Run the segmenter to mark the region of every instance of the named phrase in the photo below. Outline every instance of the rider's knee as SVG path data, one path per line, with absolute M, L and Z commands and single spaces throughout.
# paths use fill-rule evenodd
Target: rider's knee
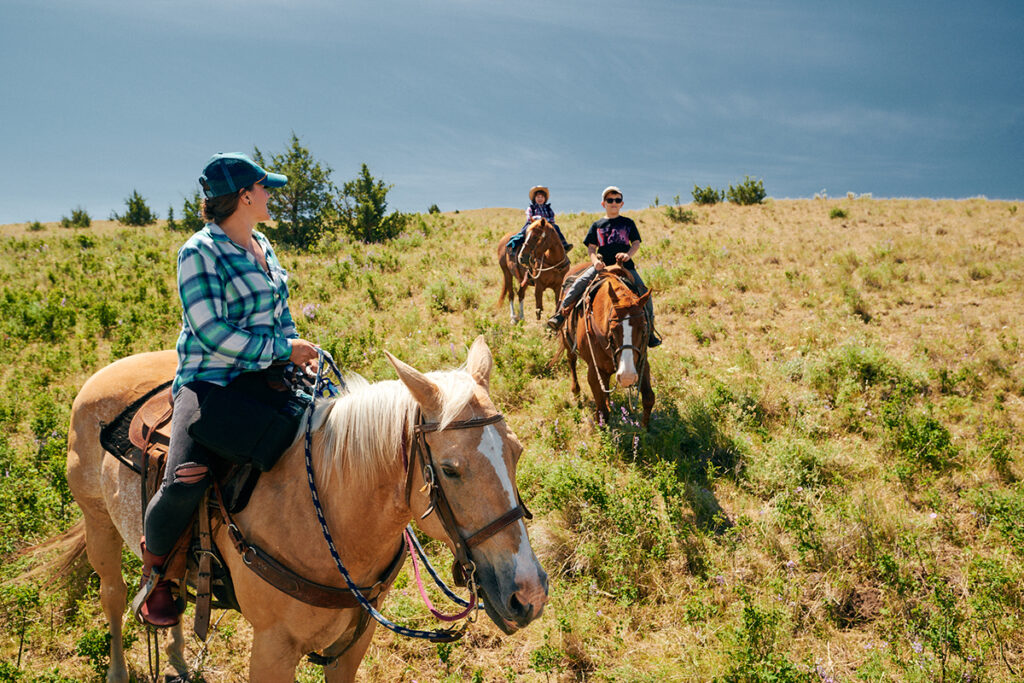
M 209 468 L 205 465 L 196 463 L 186 462 L 177 466 L 174 471 L 174 483 L 185 485 L 189 486 L 204 483 L 209 472 Z

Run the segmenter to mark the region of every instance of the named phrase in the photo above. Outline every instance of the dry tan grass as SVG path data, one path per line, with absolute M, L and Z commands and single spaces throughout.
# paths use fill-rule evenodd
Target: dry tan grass
M 874 562 L 886 552 L 897 557 L 914 577 L 935 570 L 964 592 L 966 567 L 977 556 L 1016 557 L 992 526 L 981 523 L 965 492 L 1006 482 L 993 463 L 975 454 L 984 425 L 994 421 L 1018 435 L 1024 433 L 1024 304 L 1024 215 L 1014 203 L 987 200 L 769 200 L 763 206 L 695 206 L 696 224 L 672 223 L 661 208 L 630 211 L 645 240 L 637 261 L 654 294 L 664 345 L 650 356 L 656 393 L 655 432 L 693 401 L 712 400 L 720 387 L 750 397 L 762 416 L 761 426 L 726 406 L 721 419 L 751 461 L 744 478 L 718 477 L 704 491 L 735 526 L 718 534 L 706 530 L 674 540 L 669 558 L 635 577 L 650 589 L 642 603 L 617 600 L 588 577 L 572 522 L 559 510 L 546 511 L 532 525 L 535 546 L 551 571 L 551 602 L 540 622 L 509 638 L 483 619 L 442 664 L 434 647 L 379 632 L 360 674 L 363 681 L 553 680 L 701 681 L 725 674 L 736 662 L 730 639 L 742 621 L 741 588 L 755 604 L 785 616 L 778 644 L 794 663 L 816 663 L 839 680 L 851 680 L 887 640 L 886 680 L 913 679 L 909 642 L 891 642 L 892 615 L 926 598 L 898 599 L 878 579 Z M 523 332 L 508 331 L 507 309 L 494 307 L 499 287 L 494 244 L 521 219 L 519 209 L 484 209 L 425 218 L 434 237 L 412 247 L 344 245 L 339 253 L 283 256 L 295 280 L 292 311 L 317 303 L 325 308 L 315 319 L 299 321 L 315 339 L 363 335 L 426 370 L 462 362 L 460 347 L 485 327 L 492 338 L 514 337 L 555 350 L 529 315 Z M 825 397 L 809 379 L 846 348 L 872 349 L 926 386 L 923 400 L 932 404 L 969 465 L 906 485 L 893 474 L 894 457 L 885 445 L 877 414 L 882 389 L 864 386 L 843 397 Z M 590 396 L 578 403 L 569 397 L 567 376 L 560 365 L 554 375 L 520 378 L 498 375 L 493 394 L 527 448 L 521 473 L 540 491 L 536 478 L 574 457 L 604 462 L 601 433 L 579 417 L 590 410 Z M 228 614 L 212 637 L 204 675 L 210 682 L 243 680 L 250 632 L 243 619 Z M 372 273 L 383 304 L 380 311 L 368 306 L 366 280 L 339 286 L 328 271 L 336 260 L 382 254 L 394 259 L 392 270 Z M 815 521 L 822 551 L 802 554 L 778 507 L 786 495 L 807 506 Z M 0 226 L 0 238 L 113 237 L 128 229 L 99 220 L 86 230 Z M 432 308 L 430 286 L 439 281 L 465 287 L 475 302 L 446 311 Z M 598 214 L 560 216 L 560 226 L 576 246 L 573 262 L 583 260 L 582 235 Z M 622 485 L 643 475 L 623 453 L 608 466 Z M 802 456 L 827 480 L 792 490 Z M 375 379 L 388 373 L 375 348 L 356 369 Z M 568 448 L 550 443 L 554 420 L 573 429 Z M 992 680 L 1012 680 L 1010 669 L 993 656 L 985 673 Z M 1024 640 L 1018 633 L 1004 656 L 1020 672 Z M 942 370 L 968 378 L 948 392 L 938 390 Z M 396 591 L 387 607 L 412 613 L 414 600 Z M 557 664 L 545 670 L 537 657 L 549 647 Z M 129 655 L 137 671 L 146 668 L 139 645 Z M 1010 474 L 1022 476 L 1019 437 Z M 306 665 L 298 680 L 319 680 L 317 668 Z M 697 525 L 696 509 L 681 509 L 684 524 Z M 452 258 L 438 258 L 438 248 L 459 247 Z M 705 563 L 703 573 L 688 568 L 694 557 Z M 847 218 L 829 218 L 838 207 Z

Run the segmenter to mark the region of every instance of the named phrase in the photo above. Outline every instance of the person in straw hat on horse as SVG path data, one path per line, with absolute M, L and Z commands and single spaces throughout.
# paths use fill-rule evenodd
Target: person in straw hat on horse
M 530 224 L 539 218 L 544 218 L 553 226 L 561 241 L 566 254 L 573 248 L 572 244 L 568 243 L 555 221 L 554 211 L 548 202 L 550 195 L 547 187 L 538 185 L 531 188 L 529 194 L 531 204 L 526 210 L 526 221 L 520 231 L 511 237 L 507 245 L 507 249 L 514 253 L 519 249 Z

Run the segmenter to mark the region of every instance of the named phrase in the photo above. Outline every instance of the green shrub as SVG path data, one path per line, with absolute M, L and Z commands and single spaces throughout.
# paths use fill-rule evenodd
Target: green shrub
M 729 655 L 730 669 L 721 679 L 715 678 L 715 682 L 728 683 L 810 683 L 814 680 L 810 674 L 802 671 L 787 656 L 778 643 L 780 636 L 785 633 L 785 616 L 783 610 L 761 607 L 755 604 L 745 589 L 740 589 L 740 596 L 743 600 L 742 623 L 731 635 L 732 645 Z M 825 676 L 819 675 L 818 680 L 826 680 Z
M 722 202 L 725 198 L 725 194 L 724 190 L 716 190 L 710 186 L 702 188 L 695 184 L 692 193 L 693 198 L 695 203 L 699 205 L 713 205 Z
M 34 232 L 43 230 L 45 226 L 41 222 L 37 221 L 32 221 L 28 226 L 28 230 Z
M 193 233 L 203 228 L 206 223 L 202 210 L 202 197 L 199 191 L 195 191 L 191 197 L 184 200 L 182 215 L 182 220 L 178 223 L 176 227 L 181 230 L 189 233 Z
M 995 526 L 1018 555 L 1024 556 L 1024 491 L 1019 486 L 1017 490 L 995 490 L 987 488 L 970 492 L 969 497 L 982 514 L 986 517 L 988 522 Z
M 754 205 L 759 204 L 765 199 L 766 195 L 762 180 L 753 180 L 749 176 L 745 176 L 745 180 L 736 186 L 730 185 L 726 196 L 730 202 L 741 205 Z
M 829 217 L 832 219 L 843 219 L 848 218 L 848 212 L 844 209 L 837 207 L 830 209 Z
M 697 214 L 692 210 L 684 209 L 680 206 L 679 195 L 675 195 L 675 205 L 665 207 L 665 213 L 668 218 L 674 222 L 683 223 L 697 223 Z
M 173 206 L 169 206 L 168 211 L 166 225 L 167 228 L 173 230 L 179 230 L 178 225 L 175 219 Z
M 340 197 L 341 201 L 340 210 L 344 229 L 355 238 L 363 242 L 380 242 L 397 237 L 406 224 L 407 216 L 398 212 L 387 213 L 387 194 L 393 186 L 388 185 L 372 176 L 365 162 L 357 178 L 344 184 Z
M 666 216 L 671 220 L 678 223 L 684 223 L 689 224 L 697 222 L 697 214 L 691 210 L 682 209 L 681 207 L 667 206 L 665 209 Z
M 317 161 L 308 149 L 302 146 L 298 137 L 292 132 L 289 148 L 285 153 L 265 157 L 258 148 L 254 149 L 253 159 L 264 168 L 287 176 L 289 181 L 286 185 L 271 192 L 268 202 L 268 213 L 275 222 L 273 226 L 261 224 L 261 228 L 273 242 L 288 245 L 306 250 L 316 244 L 334 228 L 337 211 L 333 197 L 335 187 L 330 178 L 332 171 L 329 165 Z
M 146 203 L 144 198 L 139 194 L 137 190 L 133 190 L 131 195 L 124 200 L 127 208 L 124 214 L 113 213 L 111 218 L 124 225 L 135 226 L 143 226 L 152 224 L 156 222 L 157 216 L 150 209 Z
M 932 408 L 930 404 L 919 410 L 908 407 L 905 397 L 895 396 L 885 403 L 882 409 L 881 423 L 885 431 L 885 442 L 890 451 L 902 456 L 918 469 L 925 465 L 935 471 L 942 471 L 953 465 L 959 453 L 959 449 L 952 441 L 952 436 L 948 430 L 932 413 Z
M 592 579 L 600 589 L 628 602 L 640 601 L 652 587 L 651 574 L 667 556 L 672 546 L 673 535 L 671 526 L 657 510 L 663 507 L 659 502 L 661 495 L 657 483 L 658 475 L 632 469 L 621 475 L 608 463 L 573 458 L 560 461 L 542 474 L 541 488 L 534 500 L 538 509 L 546 511 L 559 510 L 574 538 L 561 571 L 567 574 L 583 573 Z
M 438 214 L 441 212 L 440 209 L 436 203 L 430 206 L 428 210 L 429 215 L 430 214 Z
M 70 218 L 66 217 L 61 217 L 61 226 L 66 228 L 71 227 L 81 227 L 83 228 L 91 226 L 91 217 L 85 209 L 79 206 L 72 210 Z

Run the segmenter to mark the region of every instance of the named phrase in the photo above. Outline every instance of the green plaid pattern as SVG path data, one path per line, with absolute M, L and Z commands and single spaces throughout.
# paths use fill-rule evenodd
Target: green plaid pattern
M 188 239 L 178 252 L 178 287 L 183 309 L 183 326 L 177 342 L 178 368 L 172 391 L 190 382 L 200 380 L 224 386 L 243 372 L 267 368 L 273 361 L 287 360 L 291 352 L 289 340 L 298 336 L 288 305 L 287 275 L 265 236 L 257 230 L 252 233 L 264 250 L 270 274 L 265 273 L 254 258 L 227 236 L 218 225 L 210 223 Z

